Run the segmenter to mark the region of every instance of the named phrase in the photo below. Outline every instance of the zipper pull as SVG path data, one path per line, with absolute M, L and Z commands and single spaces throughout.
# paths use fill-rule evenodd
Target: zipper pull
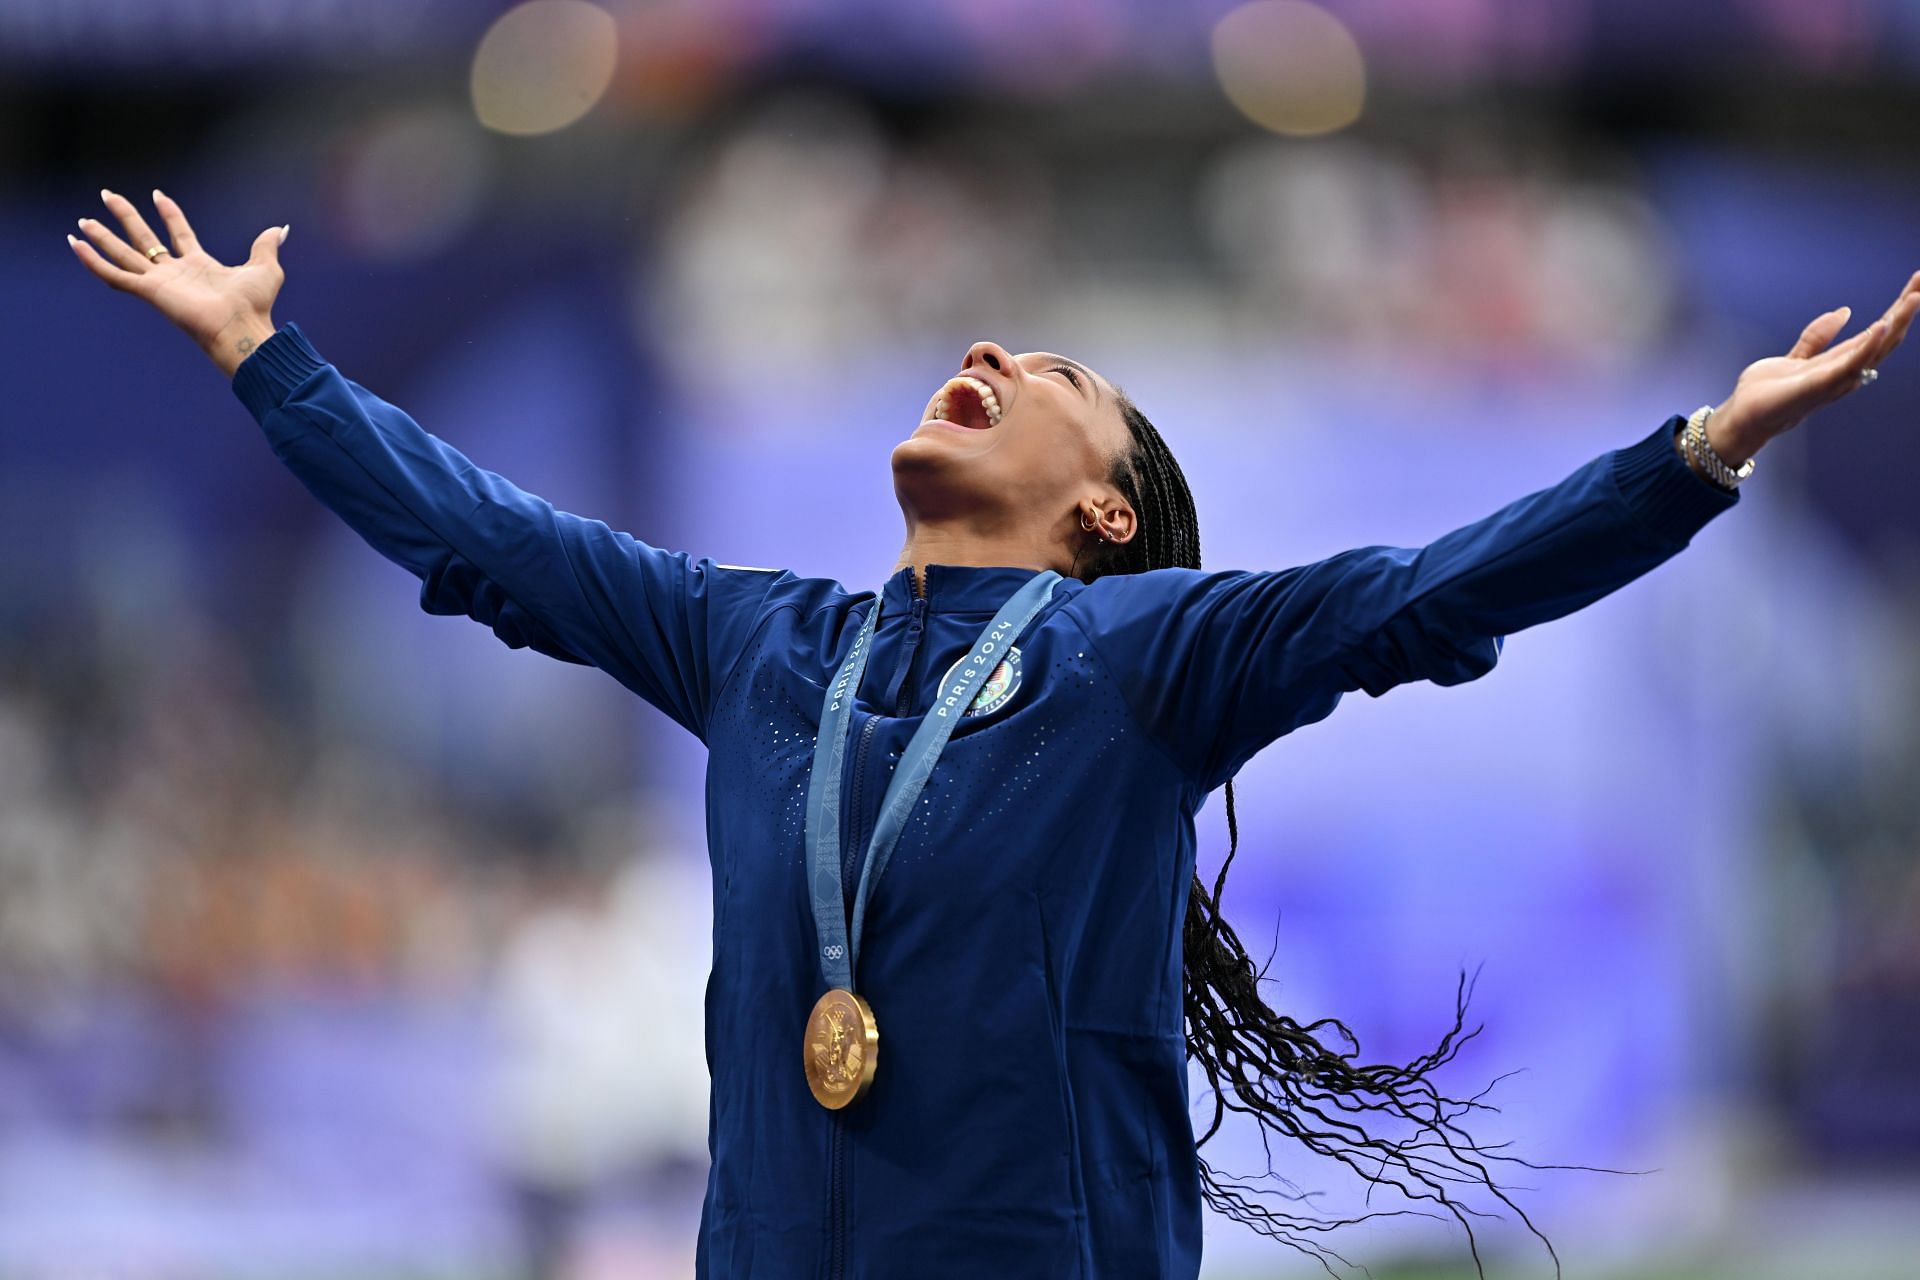
M 918 647 L 929 605 L 927 600 L 916 598 L 911 608 L 908 625 L 901 644 L 900 656 L 883 695 L 881 705 L 892 708 L 892 715 L 905 716 L 911 691 L 906 688 L 905 681 Z

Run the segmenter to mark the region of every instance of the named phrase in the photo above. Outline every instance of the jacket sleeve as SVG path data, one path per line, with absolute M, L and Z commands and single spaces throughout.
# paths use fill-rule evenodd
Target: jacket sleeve
M 1673 446 L 1684 417 L 1675 415 L 1639 442 L 1595 457 L 1558 484 L 1532 493 L 1423 547 L 1366 546 L 1299 567 L 1271 572 L 1168 570 L 1098 579 L 1068 604 L 1137 716 L 1174 759 L 1207 791 L 1225 783 L 1258 749 L 1296 728 L 1325 718 L 1347 691 L 1362 690 L 1375 697 L 1414 679 L 1454 686 L 1491 671 L 1507 634 L 1577 611 L 1654 568 L 1685 547 L 1695 532 L 1739 499 L 1696 475 Z
M 379 552 L 421 579 L 420 605 L 431 614 L 465 615 L 490 626 L 505 643 L 602 669 L 704 740 L 712 698 L 751 634 L 762 604 L 782 573 L 728 568 L 658 549 L 594 520 L 571 515 L 477 466 L 397 407 L 348 379 L 317 353 L 296 325 L 287 322 L 238 365 L 231 388 L 262 426 L 274 452 L 309 490 Z

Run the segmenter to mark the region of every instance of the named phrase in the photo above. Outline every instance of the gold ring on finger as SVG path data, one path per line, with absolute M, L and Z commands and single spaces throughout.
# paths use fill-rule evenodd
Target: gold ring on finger
M 165 255 L 169 251 L 163 246 L 157 244 L 146 249 L 145 252 L 149 258 L 150 262 L 157 261 L 158 257 Z

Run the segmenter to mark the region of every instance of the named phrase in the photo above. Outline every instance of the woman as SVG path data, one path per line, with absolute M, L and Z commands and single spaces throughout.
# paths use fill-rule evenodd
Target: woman
M 891 458 L 906 542 L 881 591 L 673 555 L 551 506 L 470 462 L 324 360 L 295 325 L 273 325 L 284 226 L 260 234 L 245 265 L 225 267 L 202 250 L 177 204 L 155 191 L 171 250 L 124 197 L 102 192 L 127 237 L 87 218 L 74 251 L 102 281 L 150 301 L 213 358 L 294 474 L 377 549 L 422 578 L 422 608 L 484 621 L 507 643 L 602 668 L 705 742 L 715 918 L 706 1022 L 712 1160 L 696 1264 L 701 1277 L 1195 1276 L 1203 1201 L 1323 1257 L 1320 1219 L 1265 1210 L 1197 1158 L 1185 1061 L 1195 1056 L 1214 1087 L 1213 1126 L 1228 1107 L 1470 1224 L 1453 1189 L 1474 1181 L 1508 1204 L 1485 1152 L 1454 1123 L 1467 1104 L 1440 1096 L 1426 1076 L 1458 1047 L 1459 1022 L 1433 1053 L 1404 1066 L 1364 1066 L 1340 1023 L 1302 1026 L 1265 1007 L 1251 961 L 1219 914 L 1220 889 L 1194 881 L 1194 814 L 1262 745 L 1329 714 L 1345 692 L 1476 679 L 1494 667 L 1505 635 L 1581 608 L 1659 565 L 1732 505 L 1750 457 L 1817 407 L 1868 382 L 1920 309 L 1919 272 L 1880 321 L 1835 347 L 1846 308 L 1815 318 L 1788 354 L 1751 364 L 1718 410 L 1668 418 L 1648 435 L 1423 548 L 1367 546 L 1284 572 L 1200 572 L 1195 514 L 1181 472 L 1154 429 L 1114 384 L 1071 359 L 975 343 Z

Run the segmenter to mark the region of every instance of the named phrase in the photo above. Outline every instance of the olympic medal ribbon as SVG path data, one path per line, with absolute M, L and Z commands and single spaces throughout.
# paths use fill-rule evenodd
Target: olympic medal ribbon
M 872 883 L 879 878 L 947 741 L 977 693 L 1049 597 L 1061 575 L 1049 569 L 1036 576 L 1017 593 L 981 634 L 953 681 L 942 687 L 899 761 L 883 802 L 854 902 L 849 963 L 856 966 L 865 909 Z
M 853 701 L 870 654 L 881 599 L 876 598 L 824 699 L 809 788 L 806 823 L 810 894 L 823 976 L 829 987 L 810 1016 L 803 1046 L 810 1087 L 823 1105 L 840 1108 L 864 1093 L 876 1066 L 878 1033 L 870 1007 L 852 989 L 867 901 L 948 740 L 982 684 L 1047 601 L 1062 575 L 1046 569 L 1027 582 L 985 627 L 950 681 L 944 683 L 905 749 L 886 790 L 854 898 L 851 930 L 845 915 L 841 869 L 840 799 Z

